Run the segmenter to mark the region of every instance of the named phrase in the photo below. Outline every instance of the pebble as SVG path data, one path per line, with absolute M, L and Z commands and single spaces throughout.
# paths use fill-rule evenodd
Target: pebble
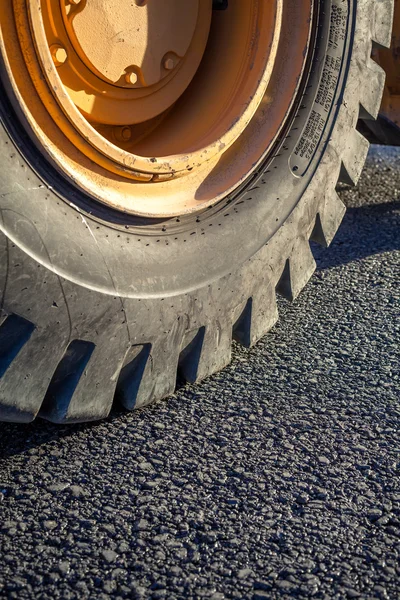
M 253 574 L 253 573 L 252 569 L 246 568 L 242 569 L 240 569 L 237 574 L 238 579 L 243 579 L 247 578 Z
M 372 521 L 376 521 L 377 520 L 381 517 L 383 513 L 381 509 L 376 508 L 374 509 L 369 510 L 367 514 L 369 519 Z
M 304 493 L 297 495 L 296 502 L 299 504 L 304 505 L 308 503 L 310 499 L 309 495 L 305 493 Z
M 63 575 L 67 575 L 70 571 L 70 565 L 69 561 L 61 561 L 59 564 L 58 568 L 61 574 Z
M 52 520 L 47 520 L 43 521 L 43 526 L 45 529 L 51 531 L 58 527 L 56 526 L 58 525 L 56 521 Z
M 51 491 L 58 492 L 63 491 L 69 487 L 69 483 L 65 482 L 58 482 L 48 486 L 48 490 Z
M 269 591 L 263 591 L 259 590 L 254 593 L 252 597 L 252 600 L 269 600 L 271 599 L 271 595 Z
M 148 530 L 149 528 L 149 524 L 147 520 L 145 519 L 140 519 L 136 521 L 134 525 L 134 529 L 138 531 Z
M 81 486 L 75 485 L 71 485 L 70 487 L 70 491 L 73 497 L 75 498 L 79 498 L 85 495 L 85 491 Z
M 111 550 L 102 550 L 101 552 L 101 556 L 108 562 L 110 563 L 115 562 L 118 556 L 118 555 L 115 551 Z

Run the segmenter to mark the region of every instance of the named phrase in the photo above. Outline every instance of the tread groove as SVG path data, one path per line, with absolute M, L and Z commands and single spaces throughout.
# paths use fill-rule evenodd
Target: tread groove
M 291 280 L 290 265 L 290 261 L 291 260 L 287 259 L 281 276 L 276 286 L 276 291 L 281 295 L 287 299 L 291 301 L 293 300 L 293 296 Z
M 188 383 L 194 383 L 198 378 L 199 367 L 205 336 L 205 328 L 204 326 L 195 331 L 186 334 L 182 349 L 179 356 L 178 367 L 178 374 L 182 376 Z
M 145 344 L 143 345 L 133 346 L 129 352 L 124 366 L 122 368 L 117 383 L 115 395 L 117 402 L 121 403 L 126 408 L 133 409 L 136 403 L 143 375 L 151 353 L 152 344 Z
M 346 209 L 346 208 L 335 189 L 334 191 L 326 195 L 324 200 L 321 204 L 315 219 L 314 226 L 310 236 L 310 240 L 326 248 L 329 247 L 343 219 Z
M 244 346 L 249 347 L 252 345 L 251 340 L 252 316 L 253 312 L 253 298 L 249 298 L 243 310 L 233 326 L 233 338 Z
M 328 243 L 326 237 L 324 233 L 324 229 L 322 224 L 321 217 L 320 213 L 317 213 L 313 230 L 310 237 L 310 240 L 326 248 L 328 247 Z
M 26 319 L 15 314 L 11 314 L 4 320 L 0 327 L 0 377 L 2 377 L 14 359 L 18 354 L 22 348 L 28 341 L 32 334 L 35 328 L 35 325 Z
M 57 367 L 51 380 L 46 393 L 40 413 L 46 414 L 49 411 L 53 412 L 54 406 L 57 405 L 57 412 L 67 412 L 69 403 L 90 359 L 95 347 L 94 343 L 82 340 L 73 340 L 69 345 Z

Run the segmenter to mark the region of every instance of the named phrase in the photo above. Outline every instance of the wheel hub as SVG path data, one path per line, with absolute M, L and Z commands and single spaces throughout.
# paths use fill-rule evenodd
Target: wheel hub
M 61 3 L 66 30 L 77 53 L 93 73 L 108 83 L 125 88 L 139 88 L 154 85 L 172 73 L 178 66 L 187 53 L 195 33 L 199 8 L 199 0 L 169 0 L 156 0 L 129 2 L 122 2 L 118 0 L 74 0 L 74 3 Z
M 171 107 L 181 96 L 192 80 L 202 59 L 207 43 L 211 22 L 212 8 L 211 3 L 197 0 L 132 0 L 128 2 L 119 0 L 32 0 L 29 7 L 31 28 L 38 43 L 38 51 L 44 68 L 54 90 L 57 83 L 48 60 L 47 46 L 49 47 L 57 73 L 73 105 L 93 124 L 124 126 L 146 122 L 158 116 Z M 75 124 L 77 119 L 72 114 L 73 106 L 65 107 Z M 111 134 L 111 141 L 118 142 L 118 138 Z

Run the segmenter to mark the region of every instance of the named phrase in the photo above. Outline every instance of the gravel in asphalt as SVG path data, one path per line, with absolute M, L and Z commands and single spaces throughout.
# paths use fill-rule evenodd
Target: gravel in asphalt
M 281 322 L 251 351 L 235 346 L 233 362 L 225 371 L 196 386 L 182 387 L 172 398 L 146 410 L 128 414 L 115 412 L 105 423 L 74 426 L 55 426 L 40 420 L 28 426 L 0 424 L 0 597 L 22 599 L 122 598 L 189 599 L 343 598 L 400 598 L 400 386 L 399 377 L 400 249 L 400 150 L 372 148 L 365 173 L 357 189 L 342 188 L 341 194 L 350 209 L 330 250 L 315 249 L 319 271 L 294 304 L 280 301 Z

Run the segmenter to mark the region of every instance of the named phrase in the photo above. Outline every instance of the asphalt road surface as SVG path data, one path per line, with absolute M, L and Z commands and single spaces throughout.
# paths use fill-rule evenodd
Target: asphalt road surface
M 342 189 L 342 195 L 350 209 L 330 251 L 316 250 L 319 270 L 294 305 L 280 301 L 281 323 L 252 350 L 235 348 L 232 366 L 201 385 L 181 388 L 171 399 L 147 410 L 129 414 L 114 413 L 108 421 L 98 424 L 59 427 L 40 421 L 28 426 L 0 424 L 0 597 L 17 599 L 124 598 L 198 599 L 333 598 L 400 598 L 400 383 L 399 378 L 400 248 L 400 150 L 374 148 L 358 189 Z

